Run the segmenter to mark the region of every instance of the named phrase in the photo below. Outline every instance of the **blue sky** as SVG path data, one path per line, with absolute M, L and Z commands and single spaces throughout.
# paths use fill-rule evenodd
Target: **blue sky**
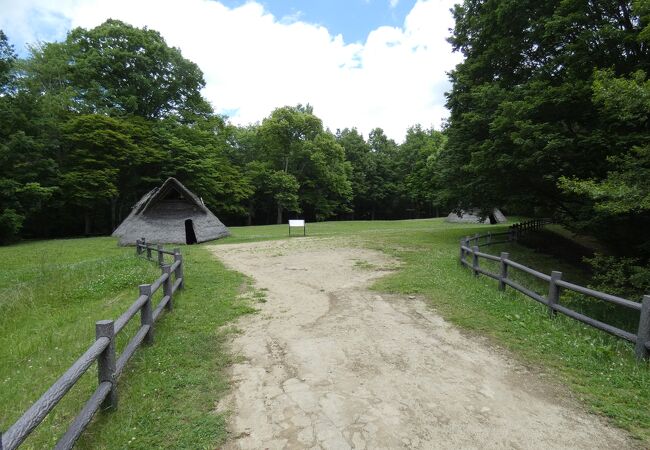
M 391 4 L 391 0 L 266 0 L 260 2 L 272 13 L 278 18 L 299 19 L 307 22 L 324 26 L 333 34 L 342 34 L 346 43 L 364 42 L 370 32 L 380 26 L 401 26 L 406 16 L 415 4 L 415 0 L 400 0 Z M 231 6 L 240 6 L 247 0 L 227 0 L 222 3 Z
M 185 57 L 198 64 L 204 74 L 206 85 L 203 93 L 218 113 L 227 114 L 233 123 L 243 125 L 260 121 L 276 107 L 309 103 L 327 127 L 334 131 L 338 128 L 355 127 L 367 136 L 371 128 L 382 127 L 389 136 L 401 142 L 408 127 L 418 124 L 439 129 L 447 115 L 444 93 L 450 88 L 447 74 L 462 58 L 457 54 L 453 54 L 447 40 L 453 20 L 449 12 L 454 0 L 78 0 L 0 0 L 0 25 L 21 55 L 25 55 L 25 44 L 63 39 L 72 27 L 92 28 L 111 18 L 159 31 L 170 45 L 180 48 Z

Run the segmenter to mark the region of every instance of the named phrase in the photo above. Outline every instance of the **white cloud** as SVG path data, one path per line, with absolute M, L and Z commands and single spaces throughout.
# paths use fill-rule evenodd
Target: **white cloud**
M 391 8 L 395 8 L 399 3 L 399 0 L 390 0 L 390 2 L 389 3 Z
M 0 18 L 0 25 L 9 35 L 32 41 L 36 38 L 29 22 L 35 11 L 52 23 L 47 26 L 55 33 L 61 25 L 91 28 L 110 18 L 119 19 L 139 27 L 145 26 L 160 31 L 169 44 L 180 48 L 185 57 L 197 63 L 204 72 L 207 84 L 204 93 L 218 112 L 235 112 L 230 119 L 235 123 L 244 124 L 262 120 L 277 106 L 311 103 L 317 115 L 332 129 L 355 126 L 366 135 L 374 127 L 382 127 L 390 137 L 401 141 L 408 126 L 419 123 L 424 126 L 439 125 L 446 114 L 443 93 L 448 87 L 446 73 L 460 60 L 445 40 L 453 23 L 449 10 L 454 0 L 418 0 L 401 27 L 381 27 L 372 31 L 364 44 L 346 44 L 340 35 L 332 36 L 326 28 L 300 21 L 298 17 L 291 20 L 274 18 L 261 4 L 252 1 L 236 8 L 229 8 L 215 0 L 186 0 L 182 2 L 171 0 L 28 0 L 1 9 L 11 11 Z

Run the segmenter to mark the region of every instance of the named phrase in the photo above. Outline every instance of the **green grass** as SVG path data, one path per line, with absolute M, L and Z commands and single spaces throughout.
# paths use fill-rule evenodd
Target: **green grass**
M 94 340 L 94 321 L 119 316 L 137 297 L 137 285 L 155 280 L 161 274 L 155 264 L 134 256 L 134 248 L 118 248 L 113 238 L 93 238 L 37 242 L 0 248 L 5 267 L 0 276 L 0 354 L 0 429 L 6 430 Z M 201 246 L 182 248 L 185 260 L 186 288 L 175 300 L 174 312 L 163 315 L 156 324 L 154 346 L 140 348 L 127 367 L 118 385 L 120 400 L 118 411 L 100 413 L 79 442 L 78 448 L 194 448 L 212 447 L 225 440 L 225 417 L 214 412 L 215 403 L 228 386 L 223 370 L 230 362 L 230 357 L 223 352 L 221 325 L 252 310 L 248 303 L 237 298 L 240 287 L 246 281 L 244 277 L 226 269 Z M 96 386 L 96 369 L 94 365 L 24 444 L 24 448 L 47 448 L 53 445 Z M 137 315 L 118 339 L 118 348 L 123 347 L 139 324 Z
M 496 282 L 486 277 L 477 278 L 458 264 L 458 243 L 461 236 L 504 228 L 479 225 L 445 224 L 441 219 L 432 220 L 308 223 L 306 235 L 325 237 L 380 250 L 400 260 L 399 270 L 379 280 L 372 288 L 383 292 L 424 295 L 439 314 L 470 333 L 489 337 L 493 344 L 504 347 L 524 363 L 543 371 L 551 382 L 566 384 L 590 409 L 604 415 L 639 438 L 650 444 L 650 372 L 647 365 L 636 363 L 631 345 L 561 316 L 551 321 L 542 306 L 515 291 L 498 292 Z M 264 291 L 247 288 L 244 296 L 238 294 L 247 281 L 243 276 L 228 271 L 201 246 L 183 247 L 186 260 L 187 289 L 178 297 L 173 314 L 165 314 L 157 324 L 155 345 L 138 350 L 119 383 L 120 403 L 117 411 L 100 414 L 79 443 L 79 448 L 216 448 L 226 437 L 224 416 L 214 413 L 215 404 L 228 387 L 223 370 L 232 360 L 224 351 L 222 325 L 251 310 L 251 305 L 266 301 Z M 113 239 L 103 238 L 38 242 L 0 248 L 7 269 L 0 274 L 0 361 L 0 428 L 6 429 L 93 340 L 95 320 L 118 316 L 136 297 L 138 284 L 152 280 L 159 274 L 156 266 L 133 256 L 133 249 L 118 249 Z M 51 446 L 96 384 L 94 367 L 75 388 L 28 442 L 27 449 Z M 513 259 L 543 271 L 562 270 L 568 280 L 585 284 L 588 280 L 579 269 L 516 245 L 488 248 L 490 252 L 509 251 Z M 230 228 L 234 236 L 217 242 L 221 244 L 288 238 L 287 225 Z M 514 272 L 514 276 L 544 294 L 545 286 Z M 364 261 L 358 261 L 358 270 L 368 269 Z M 128 339 L 120 336 L 120 346 Z M 108 276 L 108 267 L 116 269 Z

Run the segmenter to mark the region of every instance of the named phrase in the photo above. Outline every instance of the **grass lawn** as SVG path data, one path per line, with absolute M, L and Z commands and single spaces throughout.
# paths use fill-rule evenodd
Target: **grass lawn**
M 5 264 L 0 276 L 0 398 L 0 429 L 5 430 L 43 393 L 94 340 L 94 324 L 96 320 L 118 317 L 137 297 L 137 285 L 155 280 L 161 274 L 156 265 L 134 255 L 134 248 L 119 248 L 111 237 L 35 242 L 0 248 L 0 255 Z M 76 448 L 210 448 L 226 439 L 225 418 L 213 412 L 215 402 L 228 385 L 222 371 L 230 362 L 230 356 L 224 353 L 219 327 L 238 316 L 253 311 L 248 304 L 237 298 L 245 277 L 226 269 L 201 246 L 182 247 L 185 262 L 186 288 L 175 300 L 175 310 L 170 314 L 164 313 L 156 324 L 154 346 L 141 347 L 127 366 L 118 386 L 120 401 L 118 411 L 97 414 L 97 419 L 82 436 Z M 96 386 L 96 369 L 94 365 L 20 448 L 51 448 Z M 126 330 L 118 336 L 118 347 L 124 346 L 139 324 L 137 315 Z
M 477 278 L 458 264 L 458 242 L 462 236 L 501 227 L 444 223 L 441 219 L 428 220 L 357 222 L 326 222 L 307 225 L 307 236 L 355 238 L 363 245 L 386 252 L 402 261 L 400 270 L 378 281 L 373 288 L 379 291 L 423 295 L 442 316 L 471 333 L 488 336 L 492 342 L 510 350 L 524 362 L 544 372 L 550 381 L 568 385 L 591 409 L 612 418 L 614 422 L 650 444 L 650 372 L 647 365 L 635 363 L 632 346 L 562 316 L 550 321 L 543 306 L 511 290 L 503 293 L 496 290 L 496 282 L 485 277 Z M 160 273 L 154 264 L 135 257 L 133 248 L 118 248 L 112 238 L 96 238 L 35 242 L 0 248 L 6 271 L 0 272 L 0 383 L 0 429 L 5 430 L 93 341 L 95 320 L 117 317 L 136 297 L 138 284 L 152 281 Z M 157 322 L 155 345 L 138 350 L 119 382 L 120 404 L 117 411 L 100 414 L 79 442 L 79 448 L 214 448 L 226 439 L 225 418 L 213 412 L 216 401 L 228 387 L 223 371 L 232 358 L 225 353 L 220 326 L 252 310 L 251 304 L 237 298 L 247 279 L 226 269 L 201 245 L 182 248 L 186 263 L 186 290 L 177 298 L 174 311 Z M 26 443 L 25 448 L 44 448 L 54 443 L 97 383 L 93 367 Z M 514 245 L 489 248 L 489 252 L 509 251 L 513 259 L 544 271 L 561 269 L 569 281 L 585 282 L 580 271 L 521 247 Z M 287 225 L 230 228 L 233 235 L 218 244 L 287 238 Z M 127 336 L 120 336 L 120 346 L 127 342 Z

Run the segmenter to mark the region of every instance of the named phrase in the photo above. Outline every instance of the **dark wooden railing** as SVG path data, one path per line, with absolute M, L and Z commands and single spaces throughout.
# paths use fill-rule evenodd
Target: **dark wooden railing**
M 117 382 L 126 365 L 141 343 L 152 344 L 154 339 L 154 324 L 164 310 L 172 311 L 174 293 L 184 287 L 183 258 L 178 248 L 173 251 L 164 250 L 161 246 L 152 247 L 143 240 L 136 243 L 136 253 L 140 256 L 145 250 L 150 259 L 152 250 L 158 252 L 158 261 L 161 266 L 162 275 L 151 284 L 139 285 L 139 296 L 131 306 L 116 320 L 102 320 L 95 323 L 96 339 L 84 354 L 75 361 L 72 365 L 5 433 L 0 433 L 0 450 L 15 450 L 45 418 L 95 361 L 98 363 L 98 387 L 76 417 L 66 432 L 56 444 L 55 449 L 71 449 L 98 409 L 118 408 Z M 118 334 L 139 311 L 141 324 L 139 329 L 118 357 L 115 343 Z M 154 309 L 151 296 L 162 286 L 163 296 Z M 172 255 L 174 260 L 172 264 L 164 264 L 164 255 Z
M 503 252 L 498 256 L 479 251 L 481 247 L 514 241 L 523 234 L 540 228 L 551 222 L 547 219 L 538 219 L 511 226 L 508 231 L 497 233 L 478 234 L 462 238 L 460 242 L 460 264 L 471 268 L 475 276 L 485 275 L 498 281 L 500 290 L 505 290 L 509 286 L 544 305 L 548 308 L 549 316 L 553 317 L 559 312 L 571 318 L 635 344 L 635 352 L 638 359 L 648 359 L 650 355 L 650 295 L 644 296 L 641 303 L 636 302 L 598 291 L 562 280 L 562 272 L 554 271 L 549 274 L 545 274 L 516 262 L 510 259 L 509 253 Z M 562 289 L 579 293 L 600 300 L 628 308 L 635 311 L 639 311 L 639 321 L 637 335 L 590 317 L 559 304 Z M 548 284 L 548 294 L 543 296 L 509 278 L 509 271 L 510 267 L 526 273 Z M 500 263 L 500 273 L 493 273 L 481 267 L 480 258 Z

